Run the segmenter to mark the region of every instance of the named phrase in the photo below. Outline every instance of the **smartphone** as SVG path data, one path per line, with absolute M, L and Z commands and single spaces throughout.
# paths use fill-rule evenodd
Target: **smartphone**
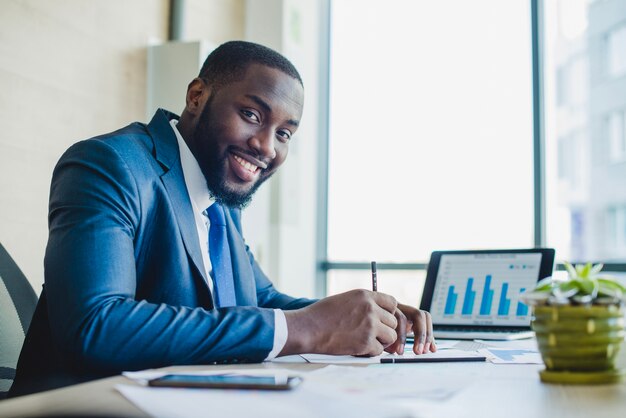
M 274 390 L 289 390 L 297 386 L 303 380 L 299 377 L 289 376 L 280 377 L 268 376 L 253 376 L 233 374 L 207 375 L 196 375 L 170 374 L 148 381 L 149 386 L 162 387 L 210 388 L 235 389 L 251 389 Z

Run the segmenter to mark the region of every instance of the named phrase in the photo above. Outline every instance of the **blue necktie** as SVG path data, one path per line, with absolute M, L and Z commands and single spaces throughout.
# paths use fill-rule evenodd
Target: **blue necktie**
M 221 205 L 214 203 L 206 210 L 210 221 L 209 234 L 209 252 L 213 273 L 215 300 L 216 307 L 223 307 L 236 306 L 236 301 L 234 285 L 234 279 L 232 267 L 230 250 L 226 231 L 226 227 L 224 211 Z

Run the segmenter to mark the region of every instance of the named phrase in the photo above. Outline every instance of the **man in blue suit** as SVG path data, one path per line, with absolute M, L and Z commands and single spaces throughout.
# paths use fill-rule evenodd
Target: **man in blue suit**
M 281 55 L 265 47 L 247 42 L 229 42 L 216 49 L 207 59 L 199 75 L 188 86 L 185 108 L 180 117 L 159 109 L 148 125 L 134 123 L 118 131 L 75 144 L 61 157 L 52 177 L 49 212 L 49 239 L 45 260 L 45 285 L 21 354 L 11 396 L 29 393 L 132 370 L 186 364 L 258 362 L 282 355 L 310 352 L 334 354 L 377 355 L 384 350 L 402 352 L 407 329 L 416 334 L 415 353 L 435 351 L 429 314 L 396 302 L 390 295 L 358 290 L 318 300 L 296 299 L 278 292 L 259 267 L 242 238 L 240 212 L 256 189 L 276 171 L 287 156 L 288 146 L 300 123 L 304 99 L 303 83 L 295 67 Z

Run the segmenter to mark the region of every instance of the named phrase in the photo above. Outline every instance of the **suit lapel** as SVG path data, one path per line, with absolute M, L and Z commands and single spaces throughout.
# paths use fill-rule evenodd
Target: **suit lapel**
M 206 288 L 207 294 L 209 293 L 197 231 L 192 207 L 185 183 L 181 165 L 177 140 L 169 122 L 173 118 L 179 118 L 170 112 L 159 109 L 147 127 L 153 139 L 155 157 L 165 171 L 161 178 L 169 196 L 186 251 L 198 272 L 204 278 L 202 285 Z

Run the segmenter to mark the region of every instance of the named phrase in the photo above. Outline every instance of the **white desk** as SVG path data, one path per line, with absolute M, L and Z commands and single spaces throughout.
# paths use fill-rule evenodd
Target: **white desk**
M 564 417 L 591 417 L 595 418 L 622 417 L 626 415 L 626 383 L 598 386 L 569 386 L 542 384 L 539 380 L 538 371 L 544 366 L 532 365 L 498 365 L 487 363 L 424 363 L 405 365 L 391 365 L 387 367 L 410 367 L 415 370 L 415 385 L 428 385 L 429 378 L 452 379 L 460 375 L 472 377 L 473 383 L 448 399 L 441 401 L 411 400 L 413 410 L 419 411 L 419 417 L 543 417 L 547 418 Z M 143 413 L 114 390 L 114 385 L 121 383 L 135 385 L 132 381 L 122 376 L 118 376 L 75 386 L 0 402 L 0 417 L 29 417 L 46 414 L 109 415 L 125 417 L 146 417 Z M 216 369 L 249 368 L 288 368 L 298 370 L 311 370 L 324 366 L 317 364 L 277 364 L 268 363 L 261 365 L 211 366 Z M 174 371 L 206 369 L 208 366 L 169 367 Z M 626 360 L 626 353 L 621 352 L 620 365 Z

